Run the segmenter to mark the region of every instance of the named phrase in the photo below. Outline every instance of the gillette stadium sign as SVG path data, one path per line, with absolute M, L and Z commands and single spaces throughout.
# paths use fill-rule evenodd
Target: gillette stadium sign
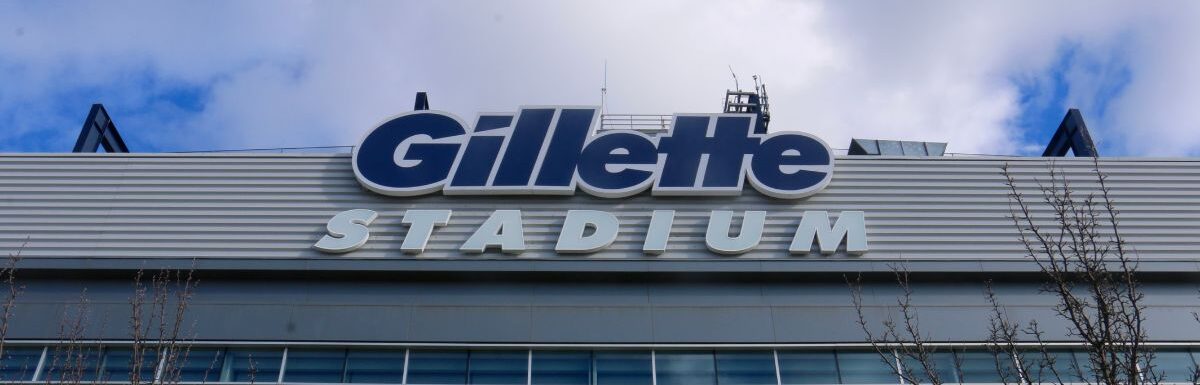
M 384 195 L 408 197 L 441 192 L 447 195 L 574 195 L 578 189 L 597 198 L 627 198 L 649 190 L 655 196 L 737 196 L 746 184 L 770 198 L 791 199 L 806 197 L 826 188 L 832 177 L 834 157 L 828 145 L 813 136 L 800 132 L 754 133 L 756 114 L 675 114 L 668 130 L 656 136 L 633 130 L 597 130 L 598 107 L 522 107 L 516 114 L 480 114 L 472 127 L 452 114 L 435 111 L 414 111 L 391 118 L 366 134 L 351 160 L 356 178 L 367 189 Z M 677 210 L 656 208 L 640 214 L 594 210 L 600 202 L 585 199 L 559 213 L 560 219 L 526 221 L 527 209 L 495 209 L 483 219 L 477 207 L 460 208 L 429 207 L 419 202 L 403 211 L 383 212 L 362 208 L 341 211 L 328 220 L 325 232 L 312 247 L 326 253 L 349 253 L 366 245 L 378 217 L 390 216 L 387 233 L 403 233 L 400 251 L 418 256 L 435 247 L 434 255 L 444 255 L 448 241 L 459 254 L 520 254 L 530 250 L 525 233 L 532 232 L 543 249 L 534 251 L 534 256 L 547 256 L 551 246 L 542 243 L 546 233 L 557 233 L 552 255 L 600 253 L 610 248 L 622 233 L 627 238 L 622 249 L 638 243 L 636 254 L 651 256 L 667 253 L 671 240 L 694 239 L 692 220 L 707 216 L 702 239 L 710 253 L 737 256 L 754 251 L 764 239 L 779 236 L 766 233 L 769 215 L 786 216 L 793 233 L 790 244 L 776 252 L 787 255 L 834 254 L 862 255 L 868 248 L 864 211 L 805 210 L 796 213 L 784 212 L 799 208 L 785 203 L 768 210 L 727 211 L 701 202 L 670 206 L 683 209 L 678 216 L 689 223 L 676 228 Z
M 821 190 L 831 181 L 834 158 L 829 147 L 819 139 L 801 132 L 753 133 L 756 117 L 751 114 L 675 114 L 668 132 L 655 136 L 632 130 L 595 130 L 600 113 L 597 107 L 527 106 L 514 113 L 480 114 L 473 126 L 449 113 L 428 110 L 405 113 L 388 120 L 369 132 L 355 149 L 352 162 L 355 175 L 364 188 L 389 196 L 415 196 L 440 192 L 447 195 L 490 195 L 507 194 L 574 195 L 578 189 L 596 197 L 615 198 L 632 196 L 647 191 L 660 196 L 739 195 L 746 182 L 764 195 L 789 200 L 809 196 Z

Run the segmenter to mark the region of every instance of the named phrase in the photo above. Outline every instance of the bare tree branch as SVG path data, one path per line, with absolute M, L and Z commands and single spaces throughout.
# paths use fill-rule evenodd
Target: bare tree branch
M 857 317 L 856 322 L 864 333 L 868 342 L 880 357 L 905 383 L 914 384 L 928 383 L 936 385 L 944 384 L 948 380 L 962 381 L 962 360 L 952 351 L 948 352 L 952 355 L 951 364 L 957 379 L 945 379 L 939 369 L 935 358 L 938 348 L 929 342 L 930 336 L 922 331 L 919 317 L 913 303 L 913 293 L 909 273 L 904 265 L 891 266 L 897 285 L 901 292 L 896 299 L 896 308 L 900 318 L 899 323 L 891 318 L 881 321 L 882 334 L 875 334 L 866 318 L 863 302 L 863 287 L 861 275 L 852 280 L 846 278 Z
M 0 281 L 3 281 L 7 288 L 7 292 L 3 304 L 2 314 L 0 312 L 0 358 L 4 357 L 9 328 L 14 311 L 17 299 L 24 290 L 24 286 L 17 283 L 16 278 L 17 266 L 21 259 L 21 255 L 29 241 L 28 236 L 23 243 L 15 251 L 8 254 L 7 266 L 0 268 Z
M 1120 233 L 1119 213 L 1098 159 L 1093 159 L 1093 170 L 1098 192 L 1083 194 L 1076 191 L 1070 177 L 1052 163 L 1048 167 L 1049 180 L 1034 180 L 1041 197 L 1039 206 L 1049 212 L 1049 218 L 1044 218 L 1022 191 L 1013 172 L 1006 163 L 1001 170 L 1009 191 L 1010 218 L 1017 229 L 1027 256 L 1038 264 L 1046 281 L 1041 291 L 1053 295 L 1059 301 L 1053 310 L 1068 324 L 1068 336 L 1081 340 L 1086 346 L 1087 362 L 1074 365 L 1080 381 L 1087 383 L 1094 381 L 1107 385 L 1124 384 L 1158 384 L 1162 376 L 1154 372 L 1154 351 L 1144 344 L 1147 339 L 1142 291 L 1137 278 L 1137 259 Z M 995 320 L 993 337 L 1012 338 L 1011 326 Z M 1031 325 L 1024 334 L 1034 334 L 1040 342 L 1041 330 Z M 1092 375 L 1083 375 L 1084 369 L 1088 369 Z M 1051 355 L 1042 354 L 1048 360 Z
M 143 282 L 144 272 L 139 270 L 134 277 L 134 293 L 130 300 L 131 309 L 130 328 L 135 364 L 131 365 L 130 372 L 131 383 L 174 384 L 182 380 L 182 367 L 191 351 L 191 343 L 194 337 L 194 324 L 186 325 L 186 315 L 197 284 L 194 274 L 194 260 L 192 267 L 185 271 L 163 269 L 151 277 L 148 286 Z M 142 370 L 151 368 L 152 378 L 142 378 Z M 148 363 L 143 361 L 148 357 L 153 357 L 155 361 Z

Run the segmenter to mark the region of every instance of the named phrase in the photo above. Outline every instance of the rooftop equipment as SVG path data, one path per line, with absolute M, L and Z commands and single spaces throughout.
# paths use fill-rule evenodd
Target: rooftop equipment
M 943 156 L 948 143 L 934 142 L 906 141 L 863 139 L 852 139 L 849 148 L 848 155 L 891 156 Z
M 735 90 L 727 90 L 723 108 L 723 113 L 747 113 L 757 115 L 754 133 L 759 134 L 766 134 L 770 119 L 770 113 L 766 87 L 758 75 L 754 75 L 754 91 L 743 91 L 738 84 L 736 75 L 731 69 L 735 85 Z M 607 80 L 607 73 L 605 68 L 605 82 L 601 89 L 601 109 L 600 130 L 622 129 L 638 131 L 653 135 L 666 132 L 669 128 L 674 116 L 667 114 L 608 114 L 606 106 Z
M 765 84 L 760 84 L 758 75 L 753 76 L 755 87 L 754 91 L 742 91 L 740 87 L 736 90 L 727 90 L 724 107 L 724 113 L 749 113 L 756 114 L 758 118 L 755 127 L 754 132 L 758 134 L 766 134 L 770 119 L 770 114 L 768 101 Z

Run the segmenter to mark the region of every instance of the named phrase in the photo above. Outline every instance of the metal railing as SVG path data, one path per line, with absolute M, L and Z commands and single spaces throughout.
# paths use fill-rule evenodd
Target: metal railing
M 354 146 L 350 145 L 339 145 L 335 146 L 316 146 L 294 147 L 260 148 L 219 149 L 201 150 L 173 151 L 166 151 L 166 153 L 332 153 L 348 153 L 353 151 Z
M 672 115 L 644 114 L 602 114 L 601 119 L 600 130 L 622 129 L 626 129 L 642 131 L 667 131 L 671 124 L 672 119 Z

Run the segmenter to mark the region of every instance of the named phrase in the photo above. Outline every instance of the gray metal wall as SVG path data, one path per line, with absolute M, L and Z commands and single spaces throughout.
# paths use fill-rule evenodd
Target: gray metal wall
M 809 199 L 794 201 L 768 199 L 749 190 L 738 198 L 633 198 L 612 201 L 587 197 L 497 198 L 431 196 L 405 200 L 366 193 L 353 178 L 347 155 L 0 155 L 0 250 L 16 250 L 26 239 L 19 281 L 27 287 L 19 300 L 10 339 L 57 339 L 63 314 L 86 288 L 94 338 L 125 339 L 133 270 L 196 266 L 202 282 L 191 309 L 198 339 L 218 341 L 437 342 L 541 344 L 546 343 L 861 343 L 843 276 L 868 272 L 867 302 L 872 319 L 886 318 L 897 293 L 886 272 L 900 261 L 915 272 L 922 321 L 938 340 L 978 341 L 984 338 L 988 308 L 982 298 L 982 281 L 996 278 L 1001 295 L 1015 319 L 1039 319 L 1053 333 L 1062 333 L 1052 314 L 1053 298 L 1038 293 L 1036 267 L 1024 260 L 1012 226 L 999 167 L 1008 161 L 1033 193 L 1032 178 L 1046 175 L 1046 159 L 839 158 L 831 187 Z M 1152 338 L 1159 341 L 1199 341 L 1200 331 L 1189 315 L 1198 308 L 1196 234 L 1200 232 L 1200 162 L 1187 160 L 1104 159 L 1122 213 L 1123 229 L 1144 260 Z M 789 257 L 784 250 L 803 210 L 865 210 L 871 251 L 863 256 Z M 595 209 L 617 213 L 625 228 L 612 249 L 589 256 L 558 257 L 550 251 L 566 209 Z M 759 250 L 740 257 L 717 256 L 704 250 L 703 235 L 709 210 L 768 210 L 768 229 Z M 492 209 L 524 209 L 529 251 L 518 257 L 495 254 L 463 257 L 453 250 Z M 367 247 L 351 254 L 330 257 L 310 249 L 332 214 L 355 207 L 380 211 Z M 398 221 L 407 208 L 456 210 L 451 225 L 436 231 L 429 252 L 416 258 L 397 252 L 405 231 Z M 650 209 L 679 210 L 668 253 L 649 258 L 638 251 Z M 1090 178 L 1090 159 L 1059 159 L 1057 164 L 1086 188 Z
M 348 156 L 283 154 L 263 155 L 58 155 L 0 155 L 0 249 L 13 250 L 28 239 L 24 254 L 31 257 L 112 258 L 332 258 L 311 248 L 331 216 L 346 209 L 369 208 L 382 214 L 372 226 L 372 240 L 362 249 L 333 259 L 410 258 L 397 250 L 406 230 L 399 222 L 406 208 L 454 209 L 450 225 L 436 231 L 423 258 L 460 258 L 457 247 L 494 208 L 523 209 L 529 250 L 521 258 L 646 259 L 639 249 L 651 209 L 678 210 L 667 254 L 649 259 L 697 258 L 730 259 L 706 252 L 703 237 L 710 210 L 767 210 L 770 216 L 759 250 L 738 257 L 752 259 L 790 258 L 785 251 L 803 210 L 865 210 L 871 251 L 859 259 L 921 259 L 994 260 L 1022 257 L 1012 222 L 1005 217 L 1010 210 L 999 167 L 1009 162 L 1032 194 L 1034 177 L 1046 175 L 1045 158 L 909 158 L 844 157 L 837 160 L 834 179 L 828 189 L 803 200 L 778 200 L 761 196 L 750 189 L 737 198 L 655 198 L 646 194 L 628 199 L 606 200 L 579 194 L 574 197 L 449 197 L 391 198 L 367 192 L 354 180 Z M 1200 160 L 1109 159 L 1102 161 L 1122 213 L 1123 231 L 1144 259 L 1194 259 L 1200 222 Z M 558 256 L 552 251 L 562 217 L 567 209 L 594 209 L 616 213 L 624 226 L 616 243 L 608 250 L 582 257 Z M 1059 159 L 1057 164 L 1083 187 L 1092 180 L 1090 159 Z M 496 252 L 481 258 L 513 259 Z
M 198 340 L 229 341 L 561 344 L 565 343 L 684 344 L 734 344 L 863 343 L 864 335 L 857 327 L 847 285 L 839 280 L 797 276 L 765 279 L 711 276 L 633 277 L 616 280 L 571 276 L 552 278 L 498 276 L 371 278 L 327 277 L 230 279 L 212 276 L 202 278 L 189 312 Z M 27 288 L 15 312 L 10 339 L 58 339 L 63 311 L 72 312 L 82 290 L 86 288 L 91 322 L 88 337 L 110 340 L 126 339 L 132 288 L 129 279 L 43 279 L 21 279 Z M 915 301 L 923 328 L 936 341 L 980 342 L 986 338 L 989 307 L 984 300 L 982 276 L 947 281 L 944 276 L 915 278 Z M 1190 314 L 1200 309 L 1194 282 L 1152 282 L 1146 286 L 1150 336 L 1154 341 L 1200 341 L 1200 328 Z M 1002 281 L 995 286 L 1011 317 L 1016 321 L 1038 320 L 1051 340 L 1063 340 L 1063 323 L 1052 313 L 1053 297 L 1039 293 L 1033 281 Z M 893 314 L 898 292 L 893 283 L 880 281 L 867 284 L 867 313 L 874 325 Z

